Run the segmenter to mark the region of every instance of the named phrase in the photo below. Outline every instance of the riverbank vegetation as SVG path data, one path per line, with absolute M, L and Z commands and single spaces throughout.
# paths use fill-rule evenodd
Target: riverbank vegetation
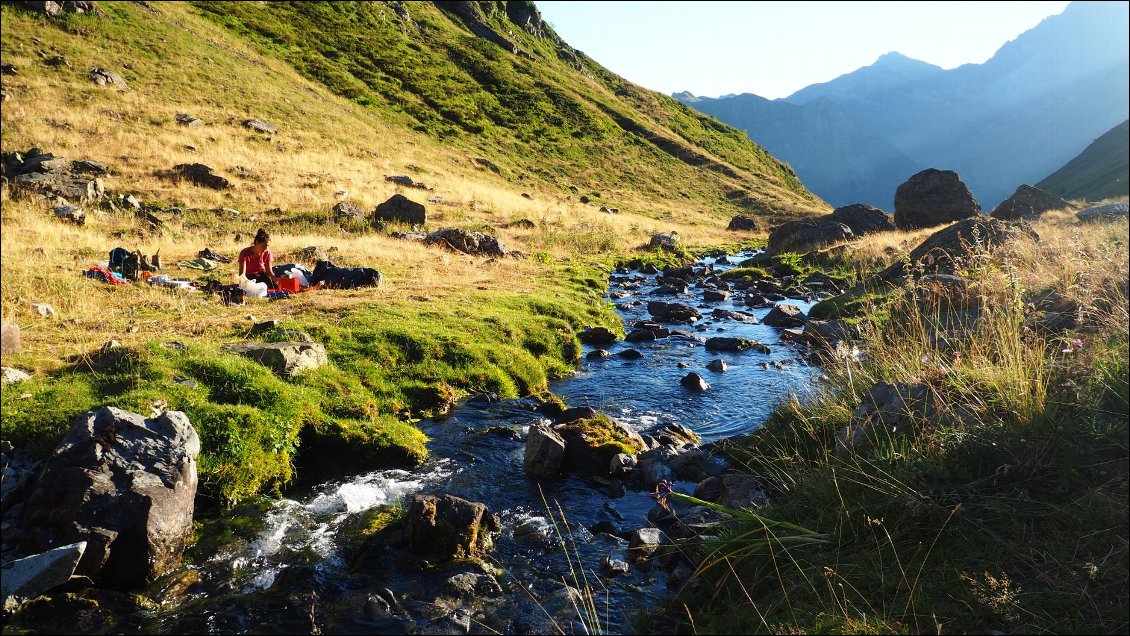
M 1034 225 L 1042 240 L 1019 240 L 991 256 L 965 261 L 957 273 L 968 282 L 940 290 L 925 282 L 889 290 L 871 287 L 850 313 L 864 335 L 858 356 L 843 348 L 823 366 L 824 380 L 814 393 L 782 405 L 760 430 L 730 447 L 731 459 L 752 473 L 772 479 L 786 494 L 757 512 L 765 517 L 802 526 L 832 538 L 826 543 L 743 553 L 724 539 L 719 552 L 736 555 L 708 569 L 685 596 L 684 630 L 699 633 L 1119 633 L 1127 630 L 1127 413 L 1128 409 L 1127 222 L 1081 225 L 1071 215 L 1051 213 Z M 905 396 L 903 411 L 871 415 L 858 409 L 878 382 L 892 385 Z M 759 529 L 747 521 L 733 530 L 733 537 Z

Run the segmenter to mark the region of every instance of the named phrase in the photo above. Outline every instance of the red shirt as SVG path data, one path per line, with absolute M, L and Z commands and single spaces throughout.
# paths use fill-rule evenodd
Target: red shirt
M 261 273 L 269 273 L 271 270 L 272 256 L 269 249 L 264 249 L 261 254 L 257 255 L 253 253 L 253 247 L 246 247 L 240 253 L 238 259 L 241 271 L 249 278 Z

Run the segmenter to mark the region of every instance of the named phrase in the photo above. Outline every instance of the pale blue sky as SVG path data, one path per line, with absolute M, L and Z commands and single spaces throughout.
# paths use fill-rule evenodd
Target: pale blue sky
M 1000 47 L 1049 16 L 1062 12 L 1068 1 L 1011 2 L 605 2 L 539 1 L 537 7 L 563 39 L 607 68 L 637 84 L 666 94 L 684 90 L 703 96 L 750 92 L 769 98 L 784 97 L 808 85 L 829 80 L 874 62 L 880 55 L 893 51 L 948 69 L 967 63 L 983 63 Z

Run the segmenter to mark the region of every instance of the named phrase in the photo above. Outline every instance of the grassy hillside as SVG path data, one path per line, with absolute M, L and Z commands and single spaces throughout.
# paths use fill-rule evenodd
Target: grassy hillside
M 654 203 L 667 200 L 778 213 L 819 208 L 823 205 L 805 190 L 793 172 L 733 128 L 703 116 L 665 96 L 642 89 L 613 74 L 560 40 L 529 2 L 371 3 L 336 2 L 288 3 L 195 2 L 203 14 L 256 44 L 264 53 L 288 62 L 309 78 L 392 121 L 493 161 L 510 180 L 530 180 L 565 194 L 571 184 L 595 201 L 615 206 L 626 196 L 646 196 Z
M 1080 199 L 1088 201 L 1096 201 L 1130 194 L 1130 119 L 1120 124 L 1098 138 L 1081 153 L 1057 171 L 1040 182 L 1037 187 L 1067 199 Z

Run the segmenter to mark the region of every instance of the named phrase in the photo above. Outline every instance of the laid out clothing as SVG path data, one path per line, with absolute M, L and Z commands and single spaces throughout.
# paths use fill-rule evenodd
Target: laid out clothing
M 238 258 L 240 269 L 250 280 L 258 275 L 267 273 L 271 271 L 272 257 L 271 253 L 269 249 L 264 249 L 260 254 L 256 255 L 253 250 L 253 246 L 242 249 Z
M 331 261 L 318 261 L 310 279 L 311 283 L 321 282 L 328 288 L 346 289 L 360 287 L 379 286 L 383 277 L 377 270 L 370 268 L 344 268 L 335 266 Z

